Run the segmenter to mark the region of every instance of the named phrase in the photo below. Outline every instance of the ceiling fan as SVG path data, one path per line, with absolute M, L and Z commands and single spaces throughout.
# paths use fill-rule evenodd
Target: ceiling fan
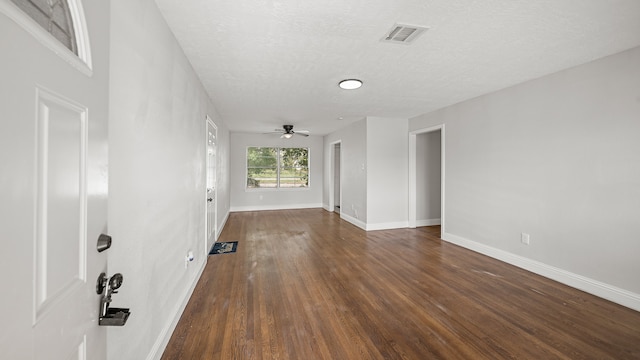
M 280 138 L 284 138 L 288 139 L 292 137 L 294 136 L 292 135 L 299 135 L 303 136 L 308 137 L 309 135 L 307 130 L 302 130 L 294 131 L 293 129 L 293 125 L 283 125 L 282 129 L 274 129 L 274 132 L 267 133 L 269 134 L 276 133 L 281 134 Z

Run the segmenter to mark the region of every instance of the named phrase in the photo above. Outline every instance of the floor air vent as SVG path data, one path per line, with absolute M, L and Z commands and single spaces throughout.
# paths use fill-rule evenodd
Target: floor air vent
M 395 24 L 385 36 L 380 40 L 383 42 L 403 44 L 408 44 L 412 42 L 419 36 L 429 28 L 425 27 L 415 26 L 411 25 Z

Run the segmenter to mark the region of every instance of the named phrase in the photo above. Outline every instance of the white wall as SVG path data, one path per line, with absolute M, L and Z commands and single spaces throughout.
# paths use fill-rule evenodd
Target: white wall
M 158 10 L 153 0 L 111 1 L 111 63 L 109 140 L 110 166 L 109 227 L 114 246 L 109 250 L 109 273 L 121 272 L 124 276 L 124 283 L 118 294 L 114 295 L 112 306 L 131 308 L 132 314 L 126 326 L 108 329 L 108 359 L 158 359 L 206 261 L 204 250 L 205 230 L 206 114 L 211 115 L 218 127 L 219 147 L 219 213 L 224 220 L 228 206 L 228 176 L 224 173 L 228 168 L 228 131 L 218 116 L 201 84 Z M 190 249 L 194 251 L 195 259 L 185 270 L 184 257 Z
M 341 175 L 342 191 L 341 217 L 346 220 L 366 230 L 384 229 L 406 227 L 408 222 L 408 119 L 369 117 L 328 135 L 324 137 L 325 151 L 325 169 L 323 205 L 326 210 L 333 211 L 329 206 L 329 187 L 331 172 L 331 144 L 341 140 L 340 152 L 342 156 L 342 166 Z
M 324 137 L 324 153 L 327 160 L 324 164 L 323 193 L 322 202 L 325 209 L 332 211 L 329 207 L 329 188 L 331 172 L 331 143 L 341 141 L 340 151 L 342 155 L 341 185 L 342 191 L 341 217 L 346 220 L 362 228 L 366 228 L 367 214 L 367 192 L 366 159 L 366 130 L 367 126 L 365 118 Z
M 640 47 L 631 50 L 461 103 L 435 112 L 410 119 L 410 131 L 446 123 L 446 230 L 446 239 L 502 259 L 636 309 L 640 311 L 640 260 L 640 220 Z M 531 244 L 527 246 L 520 242 L 521 231 L 531 235 Z
M 440 130 L 416 135 L 416 212 L 417 226 L 428 226 L 440 224 L 441 200 L 441 132 Z
M 367 135 L 366 154 L 368 167 L 367 172 L 367 230 L 408 227 L 408 123 L 407 119 L 368 117 L 366 131 Z
M 289 139 L 282 139 L 276 134 L 265 134 L 231 133 L 230 163 L 231 183 L 231 211 L 243 211 L 306 208 L 322 207 L 323 171 L 324 154 L 323 149 L 322 137 L 316 136 L 305 137 L 301 136 L 295 136 Z M 309 187 L 305 189 L 246 189 L 246 153 L 247 147 L 309 147 Z

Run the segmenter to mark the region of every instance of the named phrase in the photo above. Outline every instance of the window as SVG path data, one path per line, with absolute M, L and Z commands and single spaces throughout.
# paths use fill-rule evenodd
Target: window
M 78 56 L 78 53 L 74 28 L 67 0 L 11 0 L 14 3 L 40 25 L 44 29 L 52 35 L 66 47 Z
M 247 180 L 246 187 L 250 189 L 263 188 L 307 188 L 309 185 L 308 148 L 284 148 L 262 147 L 247 147 Z

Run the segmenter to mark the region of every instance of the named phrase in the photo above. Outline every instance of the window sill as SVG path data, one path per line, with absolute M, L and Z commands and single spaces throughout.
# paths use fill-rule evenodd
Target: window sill
M 245 192 L 278 192 L 282 191 L 286 192 L 293 191 L 291 192 L 302 191 L 306 191 L 310 190 L 310 187 L 297 187 L 293 188 L 245 188 Z

